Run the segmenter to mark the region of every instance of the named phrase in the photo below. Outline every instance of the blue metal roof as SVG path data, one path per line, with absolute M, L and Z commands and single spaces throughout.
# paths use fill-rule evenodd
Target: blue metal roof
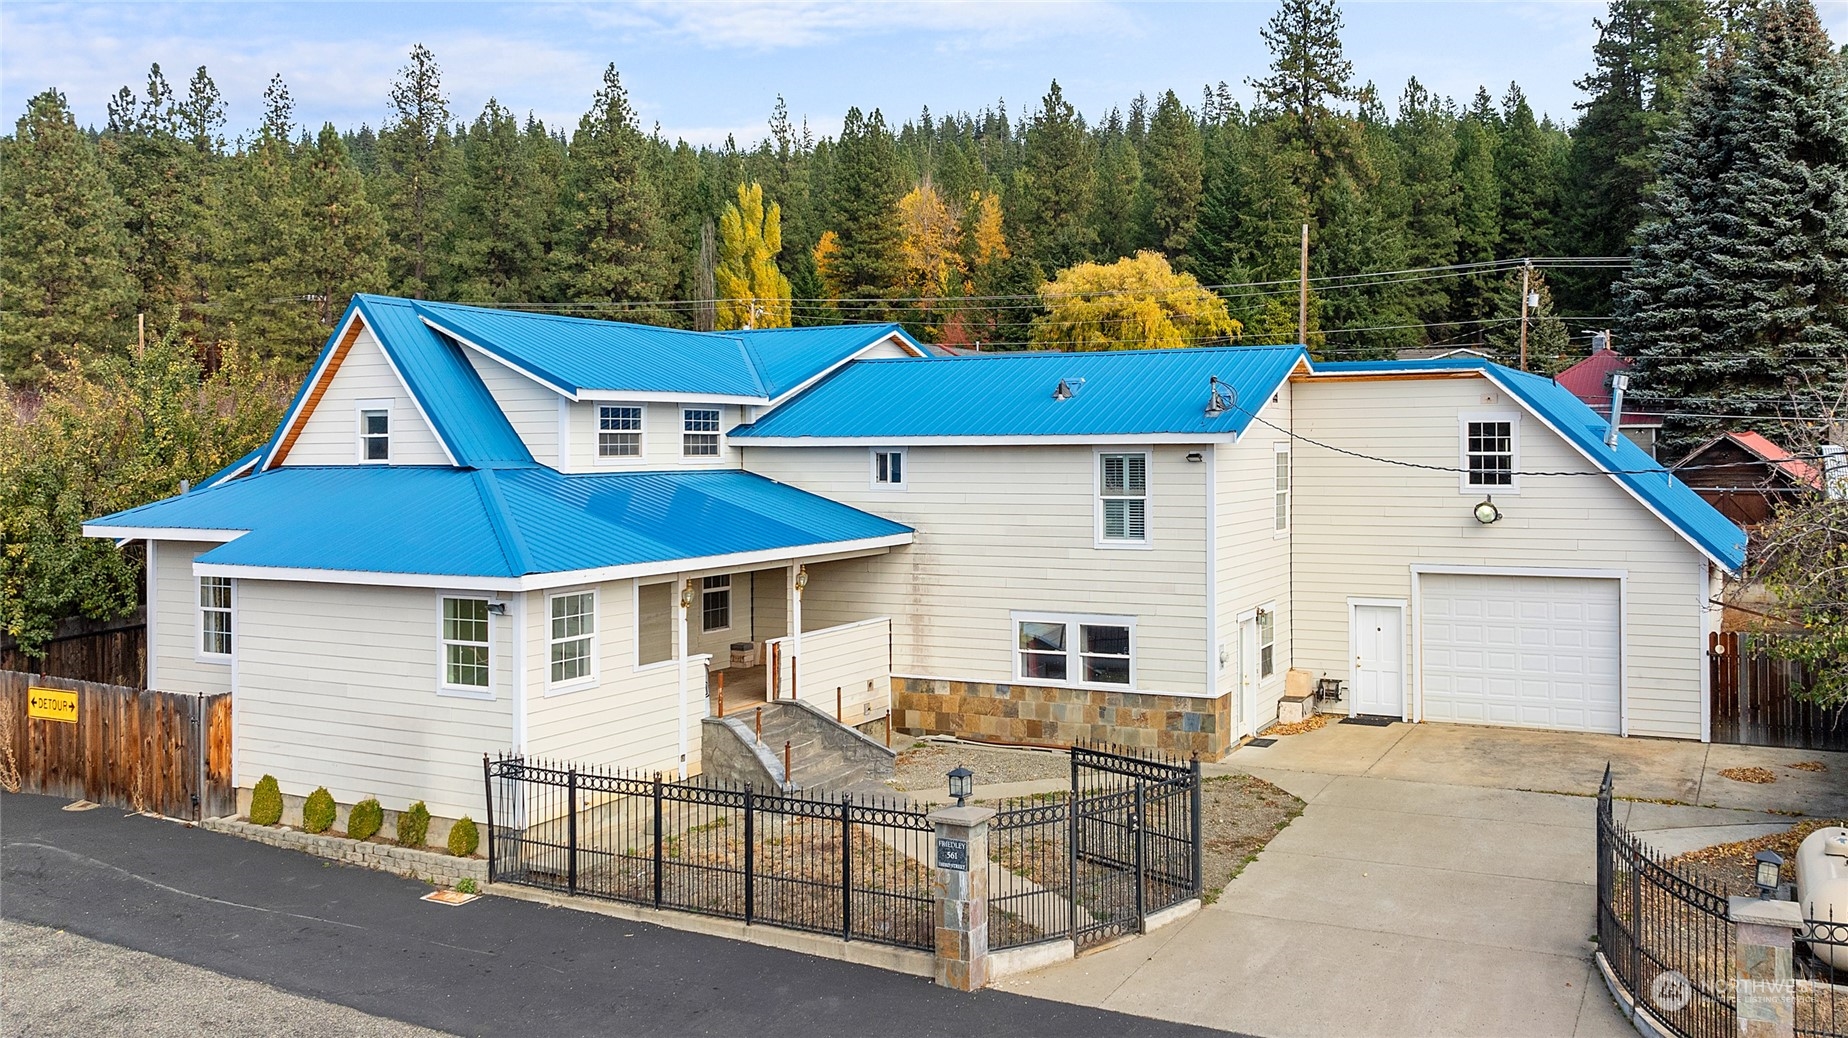
M 1096 437 L 1140 435 L 1211 436 L 1239 433 L 1305 354 L 1301 347 L 1248 347 L 1060 353 L 1029 352 L 923 359 L 857 361 L 748 426 L 732 431 L 733 439 L 792 441 L 851 438 L 896 441 L 915 438 Z M 1213 376 L 1234 388 L 1237 404 L 1214 418 L 1205 415 Z M 1070 399 L 1054 399 L 1061 380 L 1074 389 Z
M 1619 436 L 1615 451 L 1602 442 L 1610 424 L 1568 390 L 1547 377 L 1517 371 L 1479 358 L 1443 358 L 1426 360 L 1327 362 L 1313 364 L 1313 371 L 1324 374 L 1402 373 L 1441 370 L 1478 371 L 1507 390 L 1591 458 L 1610 476 L 1634 492 L 1675 529 L 1714 560 L 1737 572 L 1745 561 L 1746 533 L 1626 437 Z
M 249 531 L 199 557 L 203 563 L 252 567 L 486 578 L 510 578 L 906 536 L 911 528 L 753 474 L 732 470 L 565 475 L 544 467 L 485 470 L 401 466 L 301 467 L 287 466 L 106 516 L 86 524 L 86 531 L 102 537 L 126 529 Z
M 233 479 L 252 468 L 261 458 L 266 448 L 258 447 L 220 470 L 200 481 L 198 489 L 205 489 Z
M 592 392 L 671 393 L 770 400 L 809 380 L 898 329 L 896 325 L 854 325 L 767 331 L 709 333 L 548 314 L 499 310 L 453 304 L 421 302 L 414 304 L 418 314 L 445 330 L 570 395 Z

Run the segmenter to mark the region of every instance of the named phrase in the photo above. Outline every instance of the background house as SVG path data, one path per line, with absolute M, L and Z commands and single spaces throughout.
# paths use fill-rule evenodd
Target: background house
M 1554 380 L 1591 409 L 1594 413 L 1608 422 L 1611 402 L 1611 376 L 1619 372 L 1628 373 L 1634 363 L 1607 345 L 1599 345 L 1591 355 L 1560 372 Z M 1620 422 L 1620 432 L 1641 448 L 1652 459 L 1656 454 L 1656 441 L 1663 422 L 1663 416 L 1626 407 Z

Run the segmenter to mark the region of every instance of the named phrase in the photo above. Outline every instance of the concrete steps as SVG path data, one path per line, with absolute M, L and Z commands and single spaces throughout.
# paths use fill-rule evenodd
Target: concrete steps
M 738 722 L 738 729 L 727 726 L 732 733 L 749 732 L 757 745 L 753 747 L 760 762 L 767 757 L 774 765 L 770 776 L 778 785 L 793 786 L 807 792 L 843 790 L 891 777 L 895 756 L 894 752 L 816 709 L 784 700 L 762 705 L 761 731 L 758 731 L 757 707 L 728 716 L 725 720 Z M 782 775 L 786 744 L 789 775 Z

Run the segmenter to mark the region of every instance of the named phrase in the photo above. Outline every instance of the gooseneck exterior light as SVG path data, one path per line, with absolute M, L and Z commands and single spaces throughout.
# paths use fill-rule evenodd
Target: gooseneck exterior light
M 959 766 L 948 773 L 949 791 L 950 795 L 955 799 L 958 807 L 964 806 L 966 799 L 973 794 L 973 772 L 965 766 Z

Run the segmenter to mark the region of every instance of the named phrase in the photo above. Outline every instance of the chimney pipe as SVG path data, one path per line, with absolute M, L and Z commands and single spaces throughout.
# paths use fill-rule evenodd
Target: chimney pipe
M 1611 401 L 1609 413 L 1609 425 L 1605 438 L 1605 447 L 1615 450 L 1620 432 L 1624 394 L 1630 378 L 1627 373 L 1619 371 L 1611 375 Z

